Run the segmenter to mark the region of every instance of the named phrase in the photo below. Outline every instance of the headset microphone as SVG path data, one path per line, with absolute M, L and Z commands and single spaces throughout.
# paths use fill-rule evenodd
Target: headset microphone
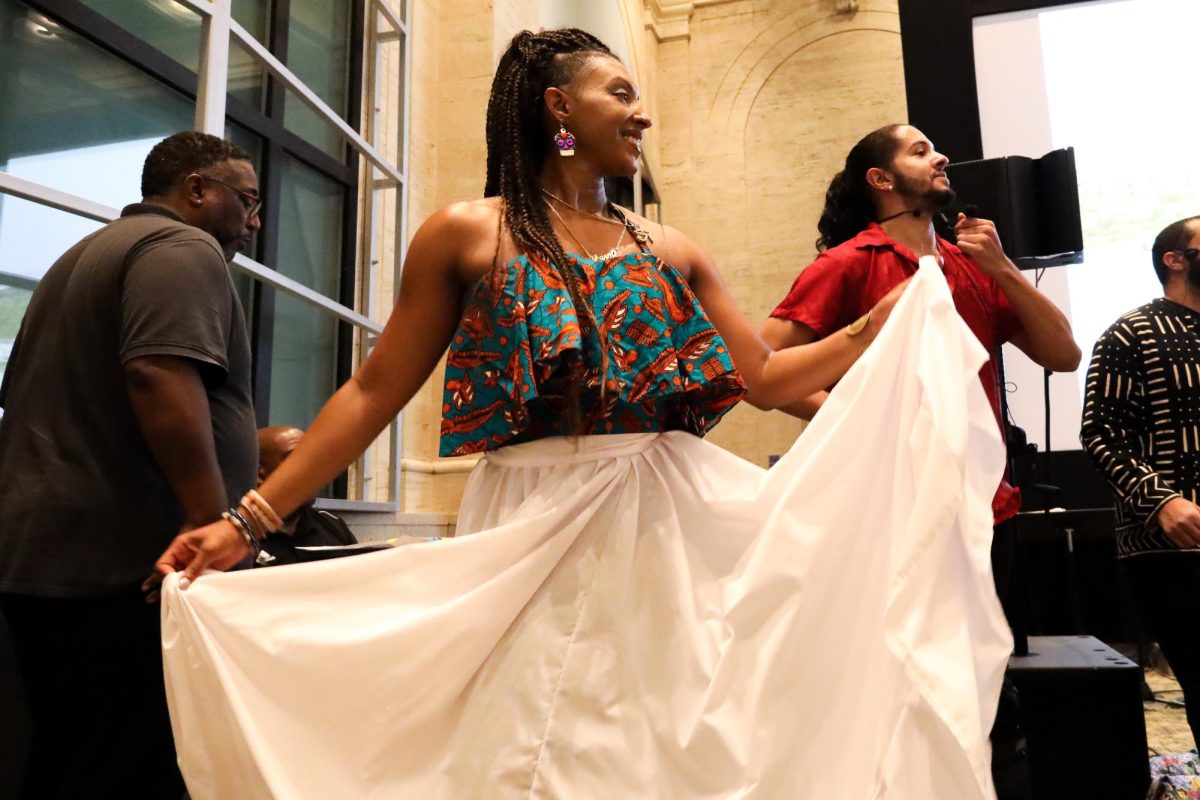
M 915 218 L 919 218 L 921 215 L 921 209 L 914 209 L 910 210 L 906 209 L 876 221 L 880 224 L 902 216 L 906 214 L 910 214 Z
M 955 227 L 957 214 L 954 212 L 939 212 L 937 216 L 948 231 L 952 231 Z M 979 207 L 973 203 L 966 203 L 961 207 L 960 211 L 966 218 L 978 218 L 980 211 Z

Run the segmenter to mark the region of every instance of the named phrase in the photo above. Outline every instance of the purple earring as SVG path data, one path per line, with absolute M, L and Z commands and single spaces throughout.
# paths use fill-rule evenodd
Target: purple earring
M 567 130 L 564 125 L 560 123 L 560 131 L 554 137 L 554 142 L 559 151 L 560 157 L 572 157 L 574 154 L 575 139 L 572 133 Z

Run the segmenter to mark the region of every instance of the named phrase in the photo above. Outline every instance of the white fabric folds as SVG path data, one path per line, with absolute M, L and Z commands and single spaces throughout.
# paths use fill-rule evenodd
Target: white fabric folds
M 1011 642 L 990 574 L 991 497 L 1002 473 L 1002 449 L 995 420 L 976 375 L 987 355 L 956 314 L 939 269 L 923 264 L 877 341 L 833 392 L 825 409 L 779 463 L 767 472 L 684 432 L 542 440 L 492 452 L 470 478 L 456 538 L 335 561 L 202 577 L 184 592 L 173 577 L 164 589 L 163 632 L 168 691 L 180 761 L 192 798 L 739 798 L 964 799 L 992 797 L 987 739 Z

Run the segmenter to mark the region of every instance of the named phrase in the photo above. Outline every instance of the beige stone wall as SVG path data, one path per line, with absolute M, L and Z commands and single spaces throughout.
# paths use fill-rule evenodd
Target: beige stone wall
M 452 202 L 481 196 L 485 173 L 486 149 L 484 134 L 487 99 L 496 62 L 513 35 L 521 29 L 538 29 L 538 0 L 414 0 L 409 167 L 410 180 L 408 218 L 409 236 L 437 209 Z M 401 503 L 404 511 L 419 514 L 452 514 L 456 511 L 469 467 L 476 459 L 437 459 L 443 367 L 439 367 L 405 410 L 402 437 Z
M 650 17 L 642 0 L 618 0 L 631 50 L 631 64 L 627 65 L 637 81 L 642 95 L 644 113 L 648 115 L 656 126 L 660 123 L 658 41 L 649 25 Z M 642 169 L 656 181 L 662 165 L 662 139 L 653 128 L 643 143 Z
M 657 0 L 618 0 L 630 35 L 632 65 L 655 125 L 647 141 L 645 163 L 662 197 L 665 220 L 693 236 L 715 256 L 743 310 L 757 325 L 786 291 L 798 270 L 815 256 L 815 226 L 825 187 L 851 145 L 868 129 L 906 116 L 896 0 L 861 0 L 857 14 L 838 14 L 836 0 L 703 0 L 665 20 Z M 511 36 L 522 28 L 537 29 L 538 0 L 413 0 L 413 38 L 409 154 L 408 235 L 441 205 L 481 194 L 485 160 L 484 123 L 487 97 L 496 60 Z M 455 512 L 470 462 L 436 459 L 442 376 L 440 368 L 405 411 L 403 429 L 402 508 L 429 524 Z M 784 450 L 802 428 L 796 420 L 747 408 L 735 410 L 711 438 L 757 464 Z
M 692 236 L 715 257 L 741 309 L 757 326 L 784 295 L 800 269 L 815 257 L 816 226 L 826 187 L 856 140 L 877 126 L 906 118 L 897 0 L 859 0 L 857 13 L 840 13 L 834 0 L 709 0 L 686 18 L 686 36 L 679 36 L 680 24 L 659 26 L 670 38 L 657 44 L 659 117 L 656 131 L 663 165 L 656 175 L 663 202 L 664 220 Z M 764 413 L 743 405 L 713 432 L 711 440 L 760 465 L 768 455 L 785 451 L 803 425 L 779 412 Z

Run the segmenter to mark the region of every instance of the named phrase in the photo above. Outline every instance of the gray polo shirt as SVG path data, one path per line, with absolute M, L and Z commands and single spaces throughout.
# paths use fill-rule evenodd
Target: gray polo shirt
M 79 242 L 56 261 L 34 292 L 11 355 L 0 392 L 4 415 L 0 422 L 0 591 L 41 596 L 93 596 L 124 590 L 143 580 L 183 522 L 183 511 L 141 433 L 126 392 L 122 364 L 138 356 L 164 355 L 188 358 L 197 363 L 207 391 L 217 457 L 229 498 L 234 502 L 255 483 L 257 467 L 256 426 L 250 391 L 250 351 L 243 312 L 218 242 L 161 206 L 137 204 L 124 208 L 121 218 Z

